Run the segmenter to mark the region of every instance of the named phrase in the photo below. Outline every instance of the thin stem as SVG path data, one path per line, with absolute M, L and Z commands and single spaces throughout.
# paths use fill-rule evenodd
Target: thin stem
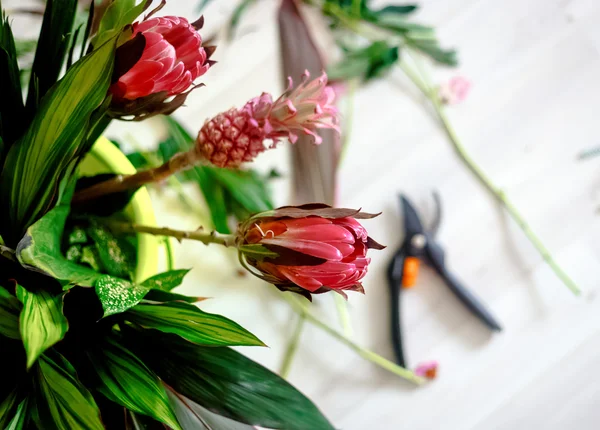
M 580 290 L 573 280 L 568 276 L 556 262 L 548 250 L 537 236 L 532 230 L 527 222 L 501 189 L 497 188 L 492 181 L 470 156 L 466 151 L 446 114 L 442 103 L 436 91 L 432 86 L 428 84 L 427 79 L 423 74 L 414 73 L 406 64 L 401 63 L 402 69 L 406 74 L 431 102 L 445 132 L 459 157 L 477 178 L 480 182 L 492 195 L 496 199 L 503 205 L 509 214 L 521 229 L 548 265 L 562 282 L 576 295 L 580 295 Z
M 281 369 L 279 373 L 282 378 L 287 379 L 294 358 L 298 348 L 299 342 L 306 319 L 304 315 L 300 314 L 298 318 L 293 334 L 288 344 L 281 367 Z
M 95 199 L 102 196 L 124 191 L 137 189 L 147 184 L 160 182 L 179 172 L 192 167 L 199 162 L 197 154 L 194 150 L 188 152 L 175 154 L 172 158 L 160 166 L 155 168 L 148 169 L 131 175 L 118 175 L 113 178 L 77 192 L 74 196 L 72 202 L 75 205 Z
M 424 383 L 425 379 L 418 376 L 413 372 L 396 364 L 365 348 L 357 344 L 341 333 L 333 329 L 317 318 L 308 310 L 307 306 L 303 304 L 295 298 L 284 292 L 283 296 L 297 313 L 304 316 L 308 322 L 324 331 L 354 351 L 360 356 L 365 359 L 372 362 L 377 365 L 402 378 L 419 385 Z
M 156 236 L 172 237 L 180 241 L 185 239 L 199 241 L 206 245 L 213 244 L 218 244 L 227 247 L 236 247 L 236 239 L 235 235 L 229 235 L 221 234 L 215 231 L 210 232 L 206 232 L 202 230 L 190 231 L 177 230 L 164 227 L 155 227 L 142 225 L 132 224 L 124 222 L 108 220 L 104 224 L 113 231 L 124 233 L 141 233 L 150 234 Z
M 341 295 L 337 294 L 333 294 L 334 299 L 338 315 L 343 332 L 346 337 L 351 338 L 353 335 L 353 330 L 350 316 L 348 310 L 348 306 L 347 302 Z

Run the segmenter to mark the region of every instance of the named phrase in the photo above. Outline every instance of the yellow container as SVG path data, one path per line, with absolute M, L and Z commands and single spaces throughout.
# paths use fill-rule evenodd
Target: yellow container
M 122 152 L 106 138 L 101 137 L 80 165 L 79 170 L 80 175 L 89 176 L 104 173 L 131 174 L 136 173 L 136 169 Z M 158 270 L 159 251 L 162 241 L 154 236 L 146 234 L 138 234 L 138 244 L 137 267 L 135 275 L 135 281 L 140 282 L 157 274 Z M 156 221 L 149 193 L 145 188 L 141 188 L 136 193 L 124 212 L 134 223 L 143 225 L 156 226 Z

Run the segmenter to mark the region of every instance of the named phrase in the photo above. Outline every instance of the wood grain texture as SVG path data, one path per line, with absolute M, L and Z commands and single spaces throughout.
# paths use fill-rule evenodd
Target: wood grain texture
M 410 364 L 434 358 L 442 363 L 437 381 L 417 389 L 366 362 L 315 328 L 307 327 L 289 379 L 320 405 L 337 427 L 348 430 L 445 429 L 458 430 L 597 429 L 600 418 L 600 302 L 599 291 L 600 269 L 600 157 L 582 163 L 576 159 L 581 150 L 600 145 L 597 115 L 600 110 L 600 3 L 596 0 L 424 0 L 418 19 L 438 26 L 441 41 L 460 50 L 461 68 L 435 71 L 439 82 L 459 72 L 475 82 L 468 101 L 451 109 L 450 116 L 470 153 L 511 198 L 563 267 L 585 292 L 575 299 L 546 266 L 514 224 L 466 170 L 399 73 L 359 90 L 350 149 L 340 169 L 340 205 L 384 213 L 378 219 L 366 222 L 372 236 L 391 248 L 373 254 L 373 263 L 365 282 L 366 296 L 352 295 L 349 300 L 357 341 L 392 359 L 388 328 L 388 297 L 383 270 L 403 237 L 395 195 L 404 191 L 426 214 L 432 213 L 431 189 L 440 191 L 445 212 L 439 239 L 446 246 L 450 267 L 491 307 L 505 325 L 503 334 L 492 336 L 468 314 L 430 270 L 423 270 L 417 287 L 406 294 L 403 304 L 406 349 Z M 194 267 L 181 291 L 214 298 L 202 305 L 205 311 L 222 313 L 243 325 L 271 346 L 267 349 L 243 348 L 244 353 L 276 370 L 295 321 L 286 305 L 272 289 L 248 277 L 237 277 L 234 255 L 197 244 L 177 245 L 178 268 Z M 247 15 L 233 44 L 221 44 L 214 58 L 220 62 L 202 79 L 208 86 L 193 93 L 177 116 L 195 131 L 206 118 L 268 90 L 276 94 L 282 91 L 275 0 L 262 0 Z M 159 223 L 180 228 L 197 228 L 199 219 L 179 209 L 176 198 L 165 192 L 156 195 Z M 235 2 L 219 0 L 205 12 L 207 32 L 218 29 Z M 287 147 L 260 156 L 259 167 L 289 174 Z M 334 325 L 337 321 L 332 298 L 318 297 L 315 310 Z M 193 16 L 193 2 L 171 1 L 164 12 Z M 113 127 L 113 133 L 133 133 L 143 142 L 152 138 L 142 125 Z M 276 183 L 277 203 L 286 203 L 289 195 L 288 181 Z

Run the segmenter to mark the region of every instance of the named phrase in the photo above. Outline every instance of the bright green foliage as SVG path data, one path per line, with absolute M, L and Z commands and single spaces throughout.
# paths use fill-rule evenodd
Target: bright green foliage
M 97 384 L 94 388 L 112 401 L 123 406 L 132 411 L 149 416 L 165 424 L 174 429 L 180 429 L 179 425 L 170 406 L 166 391 L 158 377 L 148 369 L 142 361 L 119 343 L 118 336 L 107 339 L 97 347 L 90 350 L 87 354 L 92 370 L 96 375 Z
M 204 312 L 193 305 L 180 302 L 171 302 L 160 305 L 152 304 L 140 304 L 125 314 L 127 320 L 145 328 L 158 330 L 167 333 L 176 334 L 189 341 L 200 345 L 219 346 L 232 346 L 236 345 L 253 346 L 264 346 L 260 340 L 236 323 L 222 316 Z
M 42 289 L 36 292 L 31 292 L 20 286 L 17 286 L 17 298 L 22 302 L 23 306 L 19 320 L 20 331 L 27 356 L 27 368 L 30 368 L 42 353 L 58 342 L 63 339 L 68 329 L 68 322 L 63 313 L 63 295 L 54 295 Z

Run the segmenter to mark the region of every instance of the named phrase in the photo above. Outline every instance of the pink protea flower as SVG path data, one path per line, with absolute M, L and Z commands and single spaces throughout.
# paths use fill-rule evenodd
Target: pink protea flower
M 201 156 L 216 166 L 234 168 L 245 162 L 251 161 L 260 153 L 275 146 L 282 138 L 287 138 L 290 142 L 295 143 L 300 133 L 311 136 L 315 144 L 321 143 L 322 139 L 316 132 L 321 128 L 337 129 L 338 111 L 332 103 L 335 97 L 334 90 L 327 86 L 327 76 L 324 72 L 319 78 L 309 81 L 309 75 L 307 71 L 303 76 L 303 82 L 293 90 L 291 79 L 289 89 L 274 102 L 270 94 L 266 93 L 249 101 L 242 109 L 231 109 L 206 122 L 200 131 L 197 140 L 197 150 Z M 262 142 L 270 140 L 271 144 L 267 146 Z
M 313 204 L 296 207 L 285 207 L 256 215 L 241 225 L 239 232 L 239 249 L 247 264 L 258 270 L 254 274 L 286 291 L 293 291 L 310 298 L 311 293 L 322 293 L 333 290 L 343 295 L 345 290 L 364 292 L 360 282 L 366 274 L 371 259 L 366 256 L 369 248 L 382 249 L 383 247 L 369 237 L 367 231 L 357 220 L 371 218 L 377 216 L 350 209 L 336 209 L 325 205 Z
M 439 93 L 439 97 L 441 101 L 445 104 L 456 104 L 462 102 L 466 99 L 471 88 L 471 83 L 466 77 L 458 76 L 454 77 L 447 82 L 440 86 Z
M 197 29 L 184 18 L 171 16 L 153 18 L 133 24 L 133 38 L 140 34 L 145 38 L 145 46 L 140 60 L 111 87 L 111 91 L 116 99 L 134 100 L 154 94 L 161 93 L 171 96 L 180 94 L 188 90 L 196 79 L 206 73 L 210 66 L 207 52 L 202 46 L 202 39 Z

